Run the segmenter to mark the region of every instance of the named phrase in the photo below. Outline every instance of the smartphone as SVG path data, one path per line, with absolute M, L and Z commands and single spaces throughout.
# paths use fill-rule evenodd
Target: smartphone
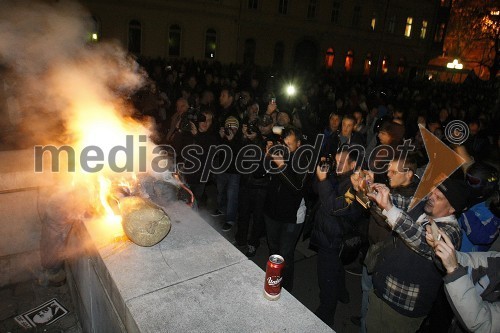
M 274 96 L 272 99 L 271 97 L 271 102 L 272 104 L 276 104 L 276 99 Z

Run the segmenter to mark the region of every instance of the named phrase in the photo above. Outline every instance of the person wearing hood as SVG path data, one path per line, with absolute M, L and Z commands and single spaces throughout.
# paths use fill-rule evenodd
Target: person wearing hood
M 499 178 L 498 171 L 491 165 L 481 162 L 476 162 L 466 170 L 465 179 L 470 189 L 472 199 L 469 204 L 470 208 L 459 217 L 459 222 L 462 229 L 462 243 L 460 249 L 461 252 L 481 252 L 488 251 L 491 245 L 499 235 L 500 229 L 500 218 L 498 214 L 498 182 Z

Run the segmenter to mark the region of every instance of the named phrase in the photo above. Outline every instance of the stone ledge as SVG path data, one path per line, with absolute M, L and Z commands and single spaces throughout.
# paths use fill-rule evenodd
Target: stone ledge
M 95 328 L 106 323 L 115 328 L 123 326 L 126 332 L 229 331 L 253 332 L 258 331 L 270 331 L 333 332 L 329 328 L 290 294 L 284 290 L 281 299 L 273 303 L 263 298 L 264 272 L 240 252 L 188 207 L 179 201 L 164 207 L 173 223 L 171 232 L 164 240 L 152 247 L 140 247 L 128 241 L 103 241 L 101 225 L 95 222 L 82 224 L 79 232 L 72 233 L 70 240 L 71 245 L 91 243 L 85 254 L 74 259 L 71 265 L 77 290 L 83 299 L 74 301 L 84 303 L 79 305 L 81 321 L 91 321 L 82 326 Z M 110 309 L 114 311 L 96 311 L 96 307 Z M 111 319 L 114 312 L 117 317 Z
M 127 305 L 141 332 L 316 332 L 332 332 L 332 330 L 327 326 L 289 293 L 283 290 L 279 301 L 268 301 L 263 296 L 263 290 L 265 273 L 251 261 L 247 260 L 169 287 L 128 301 Z

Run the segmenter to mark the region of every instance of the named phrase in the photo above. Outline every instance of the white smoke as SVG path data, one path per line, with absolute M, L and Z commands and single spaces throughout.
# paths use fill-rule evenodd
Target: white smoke
M 3 79 L 4 95 L 10 99 L 2 104 L 10 108 L 10 118 L 23 125 L 21 129 L 34 138 L 35 144 L 45 144 L 54 140 L 55 134 L 59 134 L 55 139 L 61 143 L 67 143 L 67 122 L 74 117 L 72 106 L 83 101 L 92 101 L 115 105 L 117 110 L 123 114 L 130 113 L 130 107 L 124 102 L 125 98 L 141 87 L 145 83 L 146 75 L 120 45 L 110 42 L 88 43 L 92 31 L 93 21 L 90 13 L 77 3 L 72 1 L 61 1 L 53 2 L 0 0 L 0 84 Z M 12 110 L 17 114 L 13 115 Z

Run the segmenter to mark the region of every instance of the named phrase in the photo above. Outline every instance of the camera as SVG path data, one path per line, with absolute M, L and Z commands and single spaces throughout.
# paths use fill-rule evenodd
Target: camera
M 191 130 L 190 122 L 193 122 L 196 126 L 199 122 L 203 122 L 206 121 L 206 117 L 203 113 L 202 114 L 198 108 L 190 107 L 186 112 L 182 114 L 180 124 L 180 130 L 183 131 L 190 132 Z
M 248 123 L 247 126 L 247 134 L 259 133 L 258 123 L 258 119 L 256 119 Z
M 334 160 L 331 154 L 329 154 L 324 161 L 320 161 L 319 166 L 321 171 L 324 172 L 329 172 L 334 169 Z

